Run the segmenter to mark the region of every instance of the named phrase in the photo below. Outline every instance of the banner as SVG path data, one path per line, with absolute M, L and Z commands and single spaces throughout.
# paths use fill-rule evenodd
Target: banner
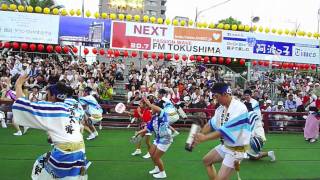
M 60 18 L 59 33 L 59 40 L 61 41 L 80 42 L 84 44 L 86 46 L 100 46 L 104 47 L 105 45 L 109 43 L 110 37 L 111 21 L 109 20 L 88 18 L 74 17 L 61 16 Z
M 0 11 L 0 40 L 11 41 L 37 43 L 54 44 L 58 44 L 59 20 L 59 16 L 39 14 L 33 13 L 21 13 L 4 11 Z
M 229 31 L 214 29 L 203 29 L 180 27 L 146 23 L 128 22 L 113 21 L 111 31 L 110 47 L 115 49 L 138 50 L 155 52 L 172 53 L 191 55 L 216 56 L 251 59 L 288 62 L 305 63 L 320 64 L 319 47 L 319 41 L 312 39 L 271 35 L 251 32 Z

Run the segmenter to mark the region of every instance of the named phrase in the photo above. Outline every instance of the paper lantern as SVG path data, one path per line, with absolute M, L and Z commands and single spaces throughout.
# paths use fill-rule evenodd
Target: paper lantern
M 170 25 L 171 24 L 171 20 L 170 19 L 166 19 L 165 21 L 166 25 Z
M 99 12 L 95 12 L 94 15 L 94 16 L 96 19 L 100 18 L 100 13 Z
M 125 50 L 124 52 L 123 50 L 123 55 L 124 57 L 128 57 L 129 54 L 127 50 Z
M 47 7 L 43 9 L 43 13 L 46 14 L 50 14 L 50 12 L 51 12 L 49 8 L 47 8 Z
M 73 16 L 75 15 L 75 12 L 72 8 L 69 12 L 70 15 Z
M 44 49 L 44 45 L 42 44 L 38 44 L 37 48 L 39 52 L 42 52 Z
M 135 15 L 134 18 L 135 21 L 140 21 L 140 15 Z
M 304 67 L 307 71 L 310 67 L 310 65 L 309 64 L 305 64 Z
M 307 35 L 309 38 L 312 37 L 312 33 L 310 32 L 308 32 Z
M 245 27 L 243 27 L 245 26 L 241 24 L 238 26 L 238 30 L 243 31 Z
M 245 66 L 245 59 L 241 58 L 243 59 L 240 59 L 239 64 L 243 66 L 244 64 Z
M 69 48 L 66 46 L 63 47 L 63 52 L 67 54 L 68 52 L 69 54 Z
M 102 13 L 101 16 L 102 19 L 107 19 L 108 17 L 107 13 Z
M 157 54 L 153 52 L 151 55 L 152 60 L 153 59 L 156 59 L 157 55 Z
M 216 63 L 217 62 L 217 58 L 215 57 L 211 57 L 211 61 L 212 63 Z
M 72 48 L 73 53 L 77 53 L 78 51 L 79 50 L 75 47 Z
M 108 49 L 107 52 L 108 56 L 111 56 L 113 53 L 114 52 L 110 49 Z
M 232 30 L 235 31 L 237 30 L 238 26 L 235 24 L 234 23 L 231 27 Z
M 36 14 L 37 13 L 41 13 L 42 12 L 42 8 L 40 6 L 36 6 L 35 9 Z
M 84 53 L 85 55 L 89 54 L 89 50 L 86 48 L 84 48 Z
M 21 45 L 21 49 L 25 51 L 28 50 L 28 44 L 26 43 L 22 43 Z M 0 45 L 0 47 L 1 47 L 1 46 Z
M 186 21 L 185 20 L 181 20 L 180 24 L 181 26 L 185 26 L 186 25 Z
M 263 61 L 259 61 L 258 64 L 261 66 L 264 64 Z
M 59 14 L 59 10 L 56 8 L 55 7 L 52 11 L 52 12 L 54 15 L 58 15 Z
M 13 42 L 12 45 L 13 49 L 17 50 L 18 48 L 19 50 L 19 46 L 20 47 L 18 42 Z
M 79 9 L 76 10 L 76 15 L 79 16 L 82 14 L 81 10 Z
M 143 55 L 143 56 L 146 60 L 148 57 L 148 52 L 144 52 Z
M 265 67 L 268 67 L 269 65 L 269 61 L 265 61 L 264 64 Z
M 131 14 L 127 14 L 126 16 L 126 20 L 129 21 L 131 21 L 133 17 L 132 16 Z
M 289 63 L 288 66 L 289 69 L 291 69 L 295 66 L 294 65 L 293 63 Z
M 137 56 L 137 52 L 136 51 L 132 51 L 131 54 L 132 57 L 136 57 Z
M 32 6 L 28 6 L 27 8 L 27 12 L 32 13 L 33 11 L 33 7 Z
M 230 24 L 225 24 L 224 27 L 225 30 L 229 30 L 230 28 Z
M 292 36 L 295 36 L 296 34 L 296 30 L 295 32 L 294 30 L 290 32 L 291 37 Z
M 250 27 L 249 25 L 245 25 L 244 30 L 247 32 L 249 32 L 251 28 Z
M 219 57 L 218 61 L 220 63 L 218 64 L 223 64 L 224 62 L 224 58 L 223 57 Z
M 252 65 L 255 66 L 257 65 L 257 61 L 252 61 Z
M 104 49 L 100 49 L 99 52 L 99 53 L 102 57 L 105 53 Z
M 11 46 L 12 45 L 8 42 L 5 42 L 4 44 L 4 48 L 10 48 Z
M 187 60 L 187 56 L 185 55 L 183 55 L 182 58 L 183 61 L 186 61 Z
M 30 44 L 30 51 L 32 51 L 32 52 L 36 50 L 36 45 L 34 44 Z
M 223 29 L 224 25 L 223 23 L 219 23 L 217 27 L 219 29 Z
M 62 9 L 61 12 L 62 17 L 63 16 L 67 16 L 68 14 L 67 10 L 66 9 Z
M 151 23 L 155 23 L 156 21 L 156 19 L 153 15 L 151 18 L 150 16 L 150 21 Z
M 123 14 L 118 14 L 119 21 L 120 20 L 124 20 L 125 19 L 125 15 Z
M 316 69 L 316 65 L 314 64 L 312 64 L 311 67 L 312 70 L 315 70 Z
M 8 10 L 8 5 L 3 3 L 2 5 L 1 3 L 1 10 L 6 11 L 4 10 Z
M 163 53 L 159 53 L 158 56 L 159 59 L 162 60 L 164 59 L 164 54 Z
M 201 22 L 197 22 L 196 25 L 198 28 L 202 28 L 202 23 Z
M 116 58 L 120 56 L 120 51 L 119 50 L 115 50 L 114 53 L 114 55 Z
M 288 63 L 283 63 L 282 66 L 283 69 L 287 69 L 288 67 Z
M 197 62 L 200 62 L 202 60 L 202 56 L 198 55 L 200 56 L 197 56 L 197 60 L 196 58 Z
M 192 55 L 188 58 L 192 61 L 196 60 L 194 59 L 196 58 Z
M 90 17 L 91 15 L 91 13 L 88 9 L 85 13 L 86 17 Z
M 148 15 L 144 15 L 143 18 L 143 22 L 145 22 L 145 23 L 149 21 L 149 16 Z
M 15 11 L 17 8 L 18 7 L 14 4 L 10 4 L 9 7 L 11 11 Z
M 269 33 L 270 31 L 271 30 L 267 27 L 266 29 L 265 27 L 265 33 Z
M 172 54 L 167 54 L 166 57 L 167 60 L 171 60 L 172 58 Z
M 193 20 L 189 20 L 188 24 L 189 26 L 193 26 L 194 23 Z
M 317 32 L 313 34 L 314 39 L 315 38 L 318 38 L 319 36 L 319 32 L 318 34 Z
M 284 33 L 287 35 L 290 33 L 289 29 L 285 29 Z
M 251 29 L 253 30 L 251 31 L 256 31 L 257 30 L 257 26 L 254 25 Z
M 280 29 L 277 31 L 278 35 L 282 35 L 283 32 L 282 29 Z
M 98 52 L 96 48 L 93 48 L 92 51 L 93 54 L 97 54 Z
M 158 24 L 163 24 L 163 18 L 158 18 L 157 21 Z
M 179 58 L 180 58 L 178 54 L 175 54 L 174 57 L 175 60 L 179 60 Z
M 277 31 L 274 27 L 271 31 L 273 34 L 277 32 Z
M 25 10 L 25 6 L 21 5 L 18 6 L 18 11 L 20 12 L 24 12 Z
M 261 25 L 258 30 L 260 31 L 258 32 L 263 32 L 263 27 Z
M 225 62 L 225 64 L 229 65 L 229 63 L 230 65 L 232 61 L 231 58 L 228 57 Z
M 202 24 L 202 28 L 207 28 L 208 26 L 207 22 L 203 22 Z
M 204 63 L 208 63 L 209 62 L 209 58 L 210 57 L 206 56 L 204 58 Z
M 210 29 L 214 29 L 215 28 L 215 24 L 214 23 L 210 23 L 209 26 Z
M 46 47 L 46 51 L 49 53 L 53 52 L 53 46 L 52 45 L 49 45 Z

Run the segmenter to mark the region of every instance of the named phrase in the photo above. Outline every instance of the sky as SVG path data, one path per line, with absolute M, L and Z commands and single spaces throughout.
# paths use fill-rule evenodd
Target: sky
M 280 29 L 288 29 L 292 30 L 299 25 L 299 29 L 308 32 L 316 32 L 318 25 L 318 10 L 320 7 L 320 0 L 232 0 L 227 3 L 201 13 L 198 21 L 210 23 L 211 22 L 217 23 L 221 19 L 227 18 L 231 16 L 239 20 L 244 24 L 250 24 L 250 20 L 252 16 L 260 16 L 260 21 L 255 25 L 266 27 Z M 224 0 L 167 0 L 167 8 L 166 17 L 172 19 L 176 16 L 188 17 L 191 19 L 195 19 L 196 9 L 197 6 L 200 11 L 214 5 L 226 1 Z M 81 4 L 82 0 L 57 0 L 60 4 L 64 4 L 67 9 L 81 9 Z M 99 0 L 84 0 L 85 6 L 85 10 L 89 10 L 92 12 L 97 12 L 98 8 Z

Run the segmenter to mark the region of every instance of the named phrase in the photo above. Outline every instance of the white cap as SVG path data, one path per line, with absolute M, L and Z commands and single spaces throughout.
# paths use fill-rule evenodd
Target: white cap
M 316 86 L 319 86 L 320 84 L 318 83 L 313 84 Z
M 279 106 L 283 106 L 283 102 L 282 101 L 278 101 L 277 105 Z
M 271 104 L 273 102 L 271 100 L 267 100 L 266 103 Z

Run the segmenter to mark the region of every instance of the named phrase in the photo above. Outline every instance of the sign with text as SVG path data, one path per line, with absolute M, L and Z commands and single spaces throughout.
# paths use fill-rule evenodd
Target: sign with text
M 60 17 L 59 16 L 39 14 L 33 13 L 18 13 L 14 12 L 0 11 L 0 40 L 9 41 L 27 42 L 34 43 L 58 44 L 59 22 Z

